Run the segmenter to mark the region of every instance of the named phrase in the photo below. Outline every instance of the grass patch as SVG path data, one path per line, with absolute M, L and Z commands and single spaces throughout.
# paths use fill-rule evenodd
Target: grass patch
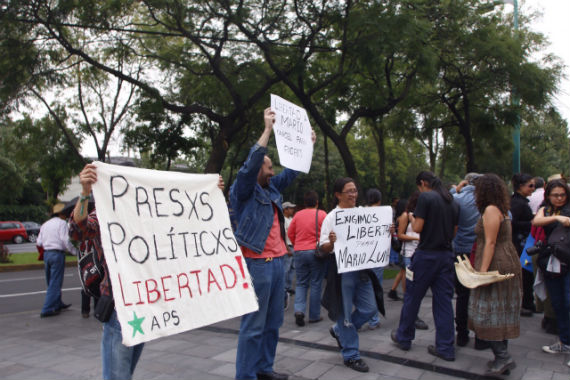
M 43 261 L 37 261 L 38 256 L 38 252 L 29 252 L 27 253 L 20 253 L 10 254 L 8 262 L 4 262 L 0 263 L 0 266 L 25 265 L 30 264 L 43 264 Z M 72 255 L 66 254 L 66 262 L 77 262 L 77 257 Z
M 383 275 L 383 279 L 385 280 L 390 279 L 394 279 L 400 270 L 400 268 L 399 267 L 395 269 L 387 267 L 387 268 L 384 269 Z

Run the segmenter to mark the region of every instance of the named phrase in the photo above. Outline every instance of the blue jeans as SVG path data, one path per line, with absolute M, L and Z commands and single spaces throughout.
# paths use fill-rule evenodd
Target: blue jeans
M 44 253 L 44 264 L 47 287 L 46 295 L 43 307 L 40 313 L 47 313 L 59 310 L 63 305 L 61 297 L 61 290 L 63 282 L 65 266 L 65 254 L 63 251 L 55 250 L 46 250 Z
M 545 278 L 545 283 L 550 297 L 551 303 L 556 315 L 557 319 L 560 341 L 566 345 L 570 345 L 570 273 L 567 273 L 566 275 L 554 278 Z
M 378 326 L 380 323 L 380 318 L 378 310 L 374 315 L 368 322 L 369 326 L 372 327 Z M 380 268 L 373 268 L 372 270 L 375 274 L 379 281 L 380 285 L 382 285 L 384 268 Z
M 292 290 L 293 275 L 295 272 L 294 258 L 293 256 L 285 255 L 283 258 L 284 273 L 285 279 L 284 278 L 285 283 L 284 288 L 285 286 L 285 290 Z
M 320 318 L 321 298 L 322 293 L 321 289 L 325 273 L 325 261 L 315 258 L 315 250 L 306 250 L 304 251 L 296 251 L 294 255 L 294 259 L 297 279 L 296 288 L 294 309 L 295 313 L 301 313 L 305 314 L 307 299 L 307 293 L 310 287 L 309 321 L 315 321 Z
M 455 357 L 454 344 L 454 316 L 452 303 L 455 275 L 454 265 L 455 255 L 450 251 L 424 251 L 416 250 L 409 268 L 413 273 L 413 281 L 406 280 L 406 291 L 404 295 L 404 302 L 401 312 L 399 326 L 397 332 L 397 338 L 401 346 L 410 347 L 412 341 L 415 337 L 415 324 L 420 306 L 428 288 L 432 289 L 432 305 L 434 321 L 436 328 L 436 349 L 442 355 L 449 358 Z
M 122 344 L 121 327 L 117 318 L 116 311 L 114 311 L 109 320 L 103 324 L 103 333 L 101 345 L 102 363 L 102 372 L 104 380 L 130 380 L 133 374 L 138 361 L 142 353 L 144 342 L 131 347 L 128 347 Z
M 283 257 L 270 260 L 245 258 L 259 304 L 259 310 L 242 316 L 238 340 L 236 363 L 236 379 L 257 379 L 257 373 L 273 373 L 273 366 L 279 335 L 279 329 L 283 323 L 284 311 L 284 280 Z
M 341 274 L 341 288 L 343 308 L 343 314 L 340 314 L 333 328 L 341 343 L 342 347 L 341 351 L 344 361 L 360 358 L 359 347 L 359 339 L 357 330 L 373 316 L 378 311 L 372 284 L 369 277 L 361 271 L 355 271 Z

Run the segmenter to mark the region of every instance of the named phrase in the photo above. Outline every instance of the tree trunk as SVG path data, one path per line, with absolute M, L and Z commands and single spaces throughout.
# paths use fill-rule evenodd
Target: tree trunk
M 220 173 L 222 169 L 229 147 L 228 143 L 225 138 L 222 126 L 220 126 L 220 130 L 215 137 L 212 143 L 212 148 L 207 162 L 204 171 L 206 173 Z

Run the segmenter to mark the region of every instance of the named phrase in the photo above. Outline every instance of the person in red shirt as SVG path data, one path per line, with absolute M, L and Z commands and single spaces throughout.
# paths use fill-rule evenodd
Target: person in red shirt
M 315 256 L 317 244 L 322 223 L 326 216 L 326 212 L 318 209 L 318 194 L 314 191 L 310 191 L 305 194 L 304 200 L 305 209 L 297 212 L 290 224 L 288 231 L 288 235 L 294 247 L 294 262 L 297 281 L 294 307 L 296 324 L 299 326 L 305 326 L 304 318 L 306 309 L 307 293 L 310 287 L 309 323 L 315 323 L 322 320 L 320 313 L 321 286 L 325 273 L 325 261 L 320 259 Z

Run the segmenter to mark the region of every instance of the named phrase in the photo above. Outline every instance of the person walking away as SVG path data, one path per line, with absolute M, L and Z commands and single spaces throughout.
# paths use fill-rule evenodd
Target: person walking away
M 307 191 L 304 196 L 304 209 L 296 213 L 288 229 L 288 236 L 294 247 L 294 265 L 296 273 L 296 289 L 294 307 L 295 324 L 301 327 L 305 325 L 305 314 L 307 306 L 307 294 L 310 288 L 309 309 L 309 323 L 316 323 L 322 320 L 320 313 L 322 283 L 324 278 L 326 261 L 316 257 L 317 244 L 322 223 L 326 216 L 324 211 L 318 209 L 318 194 L 314 191 Z
M 523 173 L 518 173 L 512 176 L 512 185 L 514 193 L 511 198 L 511 204 L 510 209 L 512 216 L 512 240 L 520 258 L 527 238 L 531 230 L 531 222 L 534 216 L 530 207 L 528 198 L 533 192 L 535 188 L 533 177 L 531 175 Z M 528 317 L 532 316 L 536 309 L 534 302 L 534 293 L 533 289 L 534 279 L 533 273 L 522 269 L 523 293 L 522 306 L 520 312 L 522 316 Z
M 256 144 L 251 148 L 248 156 L 230 189 L 230 203 L 235 215 L 237 226 L 235 236 L 240 246 L 254 286 L 260 310 L 242 316 L 238 340 L 236 360 L 236 379 L 287 380 L 289 375 L 275 372 L 273 368 L 279 334 L 279 329 L 283 322 L 284 310 L 284 278 L 283 257 L 287 252 L 285 241 L 284 219 L 281 201 L 282 197 L 281 192 L 297 178 L 298 172 L 285 168 L 279 175 L 274 175 L 272 161 L 267 155 L 267 146 L 275 120 L 275 112 L 268 108 L 264 112 L 265 128 Z M 314 145 L 316 135 L 312 132 L 312 140 Z
M 518 337 L 520 333 L 521 275 L 521 265 L 511 237 L 511 224 L 508 216 L 509 206 L 509 198 L 506 185 L 496 174 L 486 174 L 477 180 L 475 194 L 476 204 L 481 216 L 475 228 L 477 243 L 474 268 L 480 272 L 497 271 L 501 274 L 514 273 L 514 278 L 473 289 L 469 300 L 468 321 L 469 328 L 475 332 L 477 338 L 487 342 L 490 346 L 494 355 L 494 360 L 487 363 L 487 370 L 485 375 L 495 377 L 506 374 L 517 365 L 507 351 L 508 340 Z
M 423 171 L 416 176 L 416 184 L 420 193 L 415 211 L 411 217 L 412 228 L 415 232 L 420 233 L 420 241 L 407 271 L 406 291 L 398 328 L 391 333 L 392 339 L 400 349 L 408 351 L 411 347 L 411 343 L 415 336 L 415 321 L 417 317 L 421 302 L 428 288 L 431 288 L 432 294 L 433 313 L 436 330 L 436 344 L 428 346 L 428 353 L 448 361 L 455 361 L 452 300 L 454 285 L 454 262 L 455 256 L 452 251 L 451 243 L 458 223 L 459 208 L 449 191 L 444 187 L 440 179 L 431 172 Z
M 453 242 L 453 249 L 456 257 L 465 255 L 469 256 L 476 238 L 475 231 L 475 227 L 480 217 L 480 214 L 475 201 L 475 182 L 481 175 L 477 173 L 468 173 L 462 181 L 454 188 L 450 191 L 459 207 L 459 215 L 457 232 Z M 468 316 L 468 306 L 470 290 L 461 284 L 455 275 L 456 309 L 455 308 L 456 339 L 456 344 L 462 347 L 467 345 L 469 341 L 469 331 L 467 326 Z
M 58 315 L 61 311 L 69 308 L 72 304 L 65 304 L 62 300 L 62 290 L 65 268 L 65 256 L 66 252 L 75 252 L 74 246 L 70 243 L 68 233 L 68 226 L 65 220 L 64 207 L 64 203 L 57 203 L 52 210 L 52 217 L 42 225 L 36 241 L 36 245 L 44 249 L 44 265 L 47 287 L 46 294 L 40 317 L 44 318 Z
M 295 213 L 295 209 L 296 205 L 290 202 L 284 202 L 282 206 L 283 206 L 284 223 L 286 243 L 287 249 L 287 253 L 284 257 L 284 266 L 285 284 L 284 307 L 285 311 L 288 308 L 290 295 L 294 295 L 295 291 L 292 287 L 293 281 L 293 277 L 295 273 L 295 267 L 293 257 L 293 245 L 287 234 L 289 227 Z

